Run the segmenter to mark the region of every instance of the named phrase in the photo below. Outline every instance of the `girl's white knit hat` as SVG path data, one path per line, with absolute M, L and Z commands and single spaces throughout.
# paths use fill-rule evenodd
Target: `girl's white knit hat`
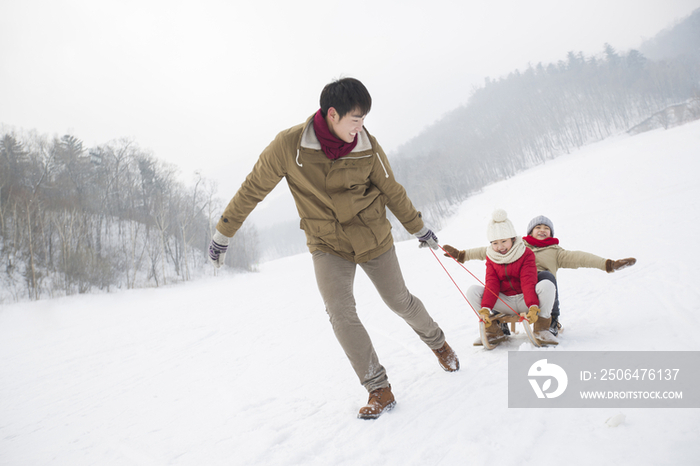
M 496 209 L 492 214 L 492 218 L 487 227 L 487 238 L 489 242 L 504 239 L 517 237 L 517 234 L 512 223 L 507 217 L 506 211 L 502 209 Z

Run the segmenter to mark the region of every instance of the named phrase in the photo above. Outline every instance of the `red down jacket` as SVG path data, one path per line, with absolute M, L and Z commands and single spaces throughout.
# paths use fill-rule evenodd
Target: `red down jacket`
M 487 257 L 486 260 L 486 275 L 485 282 L 486 288 L 482 300 L 482 307 L 493 308 L 497 300 L 496 295 L 488 290 L 497 290 L 505 295 L 511 296 L 523 293 L 525 302 L 528 307 L 535 305 L 539 306 L 539 300 L 535 289 L 538 279 L 535 255 L 530 249 L 526 248 L 524 254 L 517 260 L 508 264 L 497 264 Z

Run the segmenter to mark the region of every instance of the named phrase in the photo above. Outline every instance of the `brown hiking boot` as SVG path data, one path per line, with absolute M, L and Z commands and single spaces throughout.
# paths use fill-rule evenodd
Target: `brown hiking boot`
M 533 334 L 538 343 L 543 346 L 558 345 L 558 340 L 555 335 L 550 332 L 550 328 L 552 319 L 539 317 L 537 321 L 533 325 Z
M 489 343 L 493 345 L 497 345 L 504 341 L 507 337 L 504 332 L 501 322 L 498 320 L 494 320 L 491 325 L 485 328 L 485 333 Z
M 395 399 L 391 391 L 391 386 L 373 390 L 369 395 L 369 399 L 367 405 L 361 408 L 358 415 L 358 418 L 363 419 L 377 419 L 383 412 L 391 410 L 396 404 Z
M 438 359 L 440 366 L 446 371 L 453 372 L 459 370 L 460 366 L 459 361 L 456 354 L 446 342 L 445 342 L 440 349 L 433 350 Z

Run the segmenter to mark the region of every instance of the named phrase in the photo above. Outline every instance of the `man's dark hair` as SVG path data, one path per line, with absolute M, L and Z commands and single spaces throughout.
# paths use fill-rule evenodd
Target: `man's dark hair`
M 353 78 L 342 78 L 327 84 L 322 91 L 320 98 L 320 105 L 323 117 L 325 117 L 329 108 L 334 107 L 341 118 L 348 113 L 356 109 L 360 111 L 363 116 L 368 114 L 371 108 L 372 100 L 367 88 L 358 80 Z

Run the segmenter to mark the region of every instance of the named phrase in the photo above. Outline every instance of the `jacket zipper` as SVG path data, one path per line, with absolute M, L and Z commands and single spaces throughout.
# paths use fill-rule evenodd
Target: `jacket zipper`
M 505 276 L 510 286 L 512 291 L 517 291 L 514 287 L 509 275 L 508 276 L 507 265 L 509 264 L 504 264 L 504 270 Z

